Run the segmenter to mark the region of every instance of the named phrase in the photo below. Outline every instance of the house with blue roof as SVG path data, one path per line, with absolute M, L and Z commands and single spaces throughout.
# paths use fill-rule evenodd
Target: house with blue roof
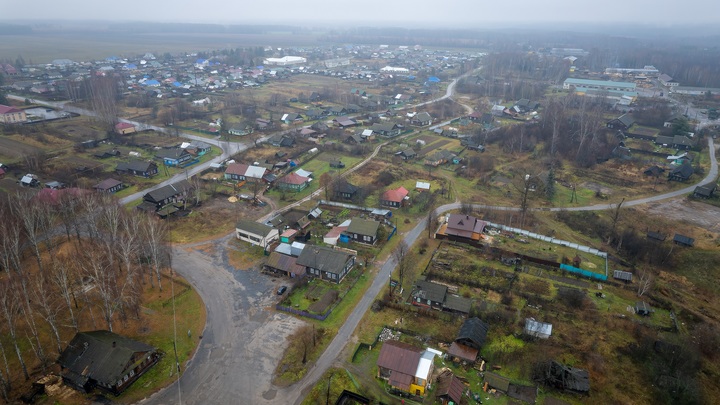
M 154 79 L 150 79 L 152 80 L 146 80 L 145 82 L 141 83 L 146 86 L 153 87 L 158 87 L 160 86 L 160 82 Z

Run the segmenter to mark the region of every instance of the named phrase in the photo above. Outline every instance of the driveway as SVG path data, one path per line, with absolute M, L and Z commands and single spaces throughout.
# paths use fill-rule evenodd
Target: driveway
M 227 264 L 227 244 L 232 237 L 228 236 L 212 243 L 215 249 L 210 254 L 205 252 L 211 249 L 188 246 L 173 247 L 173 268 L 196 288 L 206 306 L 207 312 L 207 324 L 196 353 L 185 369 L 180 381 L 163 390 L 140 402 L 142 404 L 255 404 L 275 404 L 288 403 L 290 390 L 280 391 L 273 387 L 271 381 L 276 366 L 286 346 L 286 338 L 305 322 L 280 312 L 276 312 L 273 307 L 277 300 L 276 290 L 281 281 L 272 279 L 254 270 L 242 270 L 236 271 Z

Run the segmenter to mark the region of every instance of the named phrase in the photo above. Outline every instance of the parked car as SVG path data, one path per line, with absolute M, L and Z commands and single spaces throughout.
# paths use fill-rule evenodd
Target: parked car
M 281 295 L 285 293 L 287 289 L 287 287 L 286 286 L 282 286 L 278 288 L 277 293 L 279 295 Z

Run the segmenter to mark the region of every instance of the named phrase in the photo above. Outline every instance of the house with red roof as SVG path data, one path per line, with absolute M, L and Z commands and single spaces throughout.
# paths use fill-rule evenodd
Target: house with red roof
M 277 187 L 282 190 L 287 190 L 297 192 L 302 190 L 306 188 L 309 184 L 311 180 L 309 177 L 302 176 L 294 172 L 283 177 L 276 181 Z
M 396 189 L 387 190 L 381 195 L 380 200 L 380 205 L 391 208 L 399 208 L 403 206 L 407 200 L 409 191 L 401 186 Z
M 0 123 L 7 124 L 17 124 L 26 122 L 27 120 L 26 112 L 18 108 L 4 105 L 0 105 Z
M 387 340 L 382 345 L 377 362 L 378 370 L 378 377 L 387 381 L 392 388 L 418 396 L 424 396 L 426 388 L 430 381 L 434 369 L 433 360 L 436 352 L 393 340 Z
M 124 135 L 131 134 L 136 132 L 136 127 L 133 125 L 129 123 L 125 122 L 120 122 L 115 125 L 115 131 L 117 134 Z

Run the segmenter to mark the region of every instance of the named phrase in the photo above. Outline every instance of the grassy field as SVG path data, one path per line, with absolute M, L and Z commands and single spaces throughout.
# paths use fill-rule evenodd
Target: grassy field
M 164 354 L 160 362 L 138 380 L 125 392 L 117 399 L 122 403 L 130 404 L 148 396 L 159 388 L 169 385 L 177 379 L 175 369 L 174 346 L 172 336 L 173 325 L 172 320 L 172 299 L 161 293 L 159 297 L 156 290 L 148 292 L 157 297 L 147 302 L 144 311 L 148 318 L 143 327 L 150 330 L 137 338 L 160 349 Z M 176 346 L 181 372 L 199 343 L 199 337 L 204 329 L 206 316 L 205 307 L 198 294 L 182 281 L 175 283 L 175 311 L 177 319 L 176 327 L 178 332 Z M 164 293 L 170 291 L 169 280 L 164 280 Z
M 95 31 L 83 32 L 58 32 L 44 33 L 40 31 L 31 35 L 14 35 L 13 40 L 0 45 L 0 54 L 21 56 L 30 63 L 49 63 L 55 59 L 66 58 L 77 61 L 92 60 L 103 60 L 109 56 L 129 57 L 151 52 L 159 57 L 165 52 L 185 54 L 189 52 L 205 51 L 222 48 L 263 45 L 269 42 L 281 43 L 287 46 L 317 44 L 316 34 L 275 33 L 262 35 L 246 34 L 166 33 L 135 33 L 131 32 L 117 33 L 104 32 L 105 27 L 97 27 Z M 18 54 L 18 48 L 23 50 Z

